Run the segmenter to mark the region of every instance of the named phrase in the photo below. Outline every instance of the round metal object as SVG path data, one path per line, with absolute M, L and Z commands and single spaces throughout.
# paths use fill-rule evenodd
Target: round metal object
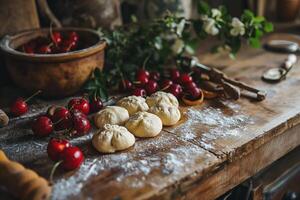
M 286 40 L 269 40 L 265 45 L 265 47 L 267 50 L 280 52 L 293 53 L 298 51 L 299 49 L 299 45 L 295 42 L 290 41 Z
M 265 81 L 272 82 L 277 82 L 281 80 L 283 73 L 284 75 L 285 70 L 281 68 L 271 68 L 269 69 L 263 73 L 262 77 Z

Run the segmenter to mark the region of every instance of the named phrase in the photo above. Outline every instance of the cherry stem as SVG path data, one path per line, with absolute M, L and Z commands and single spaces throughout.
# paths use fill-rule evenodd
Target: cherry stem
M 53 123 L 53 125 L 56 125 L 61 122 L 61 121 L 65 119 L 66 118 L 60 118 L 59 120 Z
M 161 89 L 163 91 L 169 88 L 171 85 L 169 85 Z
M 189 76 L 193 74 L 195 72 L 191 71 L 192 72 L 188 73 Z
M 142 67 L 142 69 L 145 69 L 147 63 L 151 56 L 152 55 L 148 55 L 146 59 L 144 61 Z
M 51 21 L 49 31 L 50 32 L 50 36 L 52 40 L 53 43 L 54 41 L 56 47 L 57 46 L 58 46 L 55 41 L 54 39 L 53 32 L 53 27 L 52 29 L 53 24 Z M 51 42 L 51 44 L 52 44 L 52 43 Z
M 53 177 L 56 170 L 60 165 L 63 161 L 62 160 L 57 162 L 56 162 L 53 167 L 50 174 L 49 181 L 51 183 L 53 183 Z
M 43 91 L 39 90 L 33 94 L 24 101 L 27 102 L 29 101 L 34 97 L 42 92 Z

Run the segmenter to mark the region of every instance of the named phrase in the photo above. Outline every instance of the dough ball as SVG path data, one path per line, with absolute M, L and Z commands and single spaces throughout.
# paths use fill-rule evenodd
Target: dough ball
M 163 124 L 163 125 L 168 126 L 174 125 L 175 124 L 180 120 L 181 116 L 179 109 L 175 106 L 167 104 L 160 104 L 155 106 L 154 106 L 149 109 L 149 113 L 150 112 L 158 116 L 161 120 Z
M 172 105 L 178 108 L 179 104 L 177 99 L 173 94 L 160 91 L 159 91 L 153 94 L 149 97 L 147 97 L 146 101 L 149 107 L 151 107 L 160 104 L 165 104 Z
M 130 117 L 130 118 L 125 125 L 128 130 L 136 136 L 139 137 L 154 137 L 158 135 L 161 132 L 162 128 L 162 123 L 161 119 L 157 116 L 151 113 L 145 112 L 138 112 Z
M 106 108 L 102 110 L 95 114 L 94 118 L 95 126 L 101 129 L 106 124 L 120 125 L 124 125 L 125 123 L 129 118 L 129 114 L 127 110 L 125 108 L 117 106 L 107 106 Z
M 102 131 L 100 131 L 93 136 L 92 141 L 93 146 L 100 152 L 105 153 L 112 153 L 116 151 L 124 150 L 134 145 L 135 141 L 135 138 L 133 134 L 128 131 L 125 127 L 117 125 L 105 124 Z
M 129 112 L 129 115 L 132 115 L 136 113 L 136 112 L 143 111 L 147 111 L 149 108 L 146 102 L 145 98 L 138 96 L 127 96 L 129 97 L 125 97 L 118 101 L 117 104 L 118 106 L 123 107 Z

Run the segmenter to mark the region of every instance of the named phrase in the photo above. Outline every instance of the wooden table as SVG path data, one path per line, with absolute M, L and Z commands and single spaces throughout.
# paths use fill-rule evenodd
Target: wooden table
M 92 148 L 90 139 L 95 130 L 89 135 L 71 139 L 72 143 L 81 147 L 86 157 L 85 162 L 78 171 L 68 172 L 58 171 L 54 182 L 52 199 L 86 199 L 90 197 L 96 199 L 214 199 L 253 175 L 290 151 L 300 145 L 300 68 L 299 63 L 292 69 L 287 79 L 277 84 L 264 83 L 260 78 L 263 71 L 270 67 L 279 65 L 287 55 L 268 53 L 261 49 L 254 49 L 244 48 L 235 60 L 230 60 L 226 55 L 219 55 L 201 54 L 200 60 L 204 63 L 220 67 L 230 76 L 267 91 L 267 100 L 260 102 L 252 102 L 246 99 L 241 99 L 237 101 L 222 100 L 218 99 L 205 101 L 203 105 L 192 107 L 181 107 L 183 115 L 180 123 L 173 127 L 164 128 L 160 136 L 150 139 L 138 139 L 134 147 L 126 151 L 114 154 L 104 155 L 98 153 Z M 4 150 L 11 159 L 17 160 L 34 169 L 42 175 L 48 177 L 53 164 L 46 156 L 46 146 L 49 138 L 35 138 L 27 125 L 35 116 L 45 111 L 53 102 L 37 100 L 31 108 L 29 113 L 17 119 L 13 119 L 8 127 L 0 129 L 0 148 Z M 2 88 L 0 97 L 12 90 Z M 54 103 L 65 104 L 66 100 L 61 100 Z

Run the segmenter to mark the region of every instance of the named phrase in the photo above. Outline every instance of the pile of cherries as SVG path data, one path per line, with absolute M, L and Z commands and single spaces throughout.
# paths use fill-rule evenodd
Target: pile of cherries
M 73 31 L 63 33 L 56 31 L 54 31 L 49 33 L 50 34 L 46 37 L 38 37 L 32 40 L 21 46 L 18 50 L 30 54 L 49 54 L 66 53 L 72 51 L 77 50 L 79 46 L 79 36 L 77 32 Z
M 191 100 L 196 100 L 201 98 L 201 90 L 193 80 L 193 78 L 190 74 L 186 73 L 181 73 L 177 68 L 170 68 L 166 76 L 162 76 L 159 72 L 156 71 L 150 72 L 144 69 L 138 70 L 135 77 L 135 81 L 131 81 L 127 79 L 121 80 L 119 84 L 119 90 L 122 92 L 130 92 L 134 95 L 139 96 L 145 96 L 150 95 L 154 93 L 159 90 L 171 93 L 178 98 L 185 97 Z
M 91 113 L 97 112 L 103 108 L 103 103 L 100 98 L 94 98 L 90 101 L 82 97 L 80 98 L 74 98 L 69 101 L 67 107 L 52 106 L 48 109 L 47 114 L 40 116 L 32 122 L 32 130 L 35 135 L 41 137 L 47 136 L 55 132 L 66 131 L 75 135 L 83 135 L 88 133 L 91 128 L 90 120 L 89 122 L 87 115 Z M 80 148 L 71 145 L 69 141 L 64 139 L 55 138 L 51 138 L 48 144 L 47 151 L 49 158 L 54 161 L 59 161 L 59 162 L 65 170 L 72 170 L 77 168 L 81 165 L 84 160 L 84 156 Z M 10 114 L 16 117 L 23 115 L 28 112 L 30 106 L 26 103 L 40 92 L 38 92 L 26 99 L 20 98 L 16 99 L 12 104 L 10 108 Z
M 61 162 L 62 167 L 66 170 L 73 170 L 79 167 L 83 163 L 84 159 L 84 155 L 80 148 L 71 145 L 71 143 L 67 140 L 63 139 L 51 138 L 49 142 L 47 147 L 47 151 L 49 158 L 53 161 L 57 162 Z
M 56 131 L 66 131 L 76 136 L 87 134 L 91 128 L 90 120 L 89 122 L 87 115 L 92 112 L 96 112 L 103 108 L 103 104 L 100 98 L 96 98 L 90 102 L 86 99 L 82 97 L 83 98 L 74 98 L 70 100 L 68 104 L 68 108 L 64 107 L 52 106 L 48 109 L 47 114 L 39 117 L 33 121 L 32 126 L 32 130 L 35 135 L 40 136 L 47 136 Z

